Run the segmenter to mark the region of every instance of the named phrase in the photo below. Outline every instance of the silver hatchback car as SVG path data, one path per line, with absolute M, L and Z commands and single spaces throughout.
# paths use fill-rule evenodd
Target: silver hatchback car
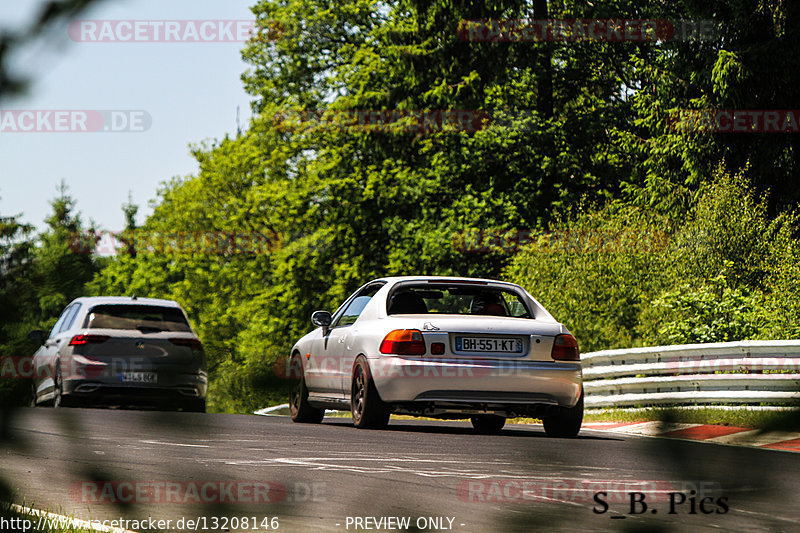
M 186 411 L 205 412 L 207 387 L 206 358 L 201 342 L 191 328 L 181 307 L 175 301 L 130 297 L 86 297 L 76 299 L 66 307 L 47 338 L 42 331 L 31 332 L 30 337 L 43 343 L 33 357 L 32 405 L 50 403 L 56 407 L 86 405 L 144 405 L 166 409 L 182 409 Z
M 289 374 L 295 380 L 290 399 L 291 418 L 297 422 L 321 422 L 325 409 L 350 408 L 356 428 L 386 426 L 391 413 L 440 418 L 470 418 L 475 430 L 486 433 L 500 432 L 508 417 L 529 416 L 542 419 L 547 435 L 565 437 L 578 435 L 583 417 L 582 375 L 578 345 L 574 336 L 519 285 L 484 279 L 435 277 L 398 277 L 373 280 L 357 290 L 333 314 L 319 310 L 311 316 L 316 329 L 303 337 L 293 346 L 288 364 Z

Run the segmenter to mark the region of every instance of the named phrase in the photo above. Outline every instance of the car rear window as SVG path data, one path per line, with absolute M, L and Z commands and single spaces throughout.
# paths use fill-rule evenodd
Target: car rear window
M 192 331 L 182 311 L 179 308 L 147 305 L 99 305 L 92 308 L 87 316 L 84 328 L 95 329 L 111 329 L 136 330 L 147 332 L 169 331 L 174 332 L 187 332 Z
M 403 285 L 391 294 L 387 303 L 388 314 L 445 314 L 499 316 L 522 318 L 534 318 L 520 295 L 513 291 L 494 287 L 478 286 L 471 284 L 454 284 L 438 285 L 427 283 L 423 285 Z

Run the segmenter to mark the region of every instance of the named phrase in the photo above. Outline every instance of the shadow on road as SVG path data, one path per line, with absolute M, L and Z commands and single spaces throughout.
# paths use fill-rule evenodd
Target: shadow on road
M 453 425 L 452 421 L 437 422 L 433 421 L 392 421 L 387 428 L 377 431 L 383 431 L 430 434 L 434 433 L 456 435 L 468 435 L 484 437 L 494 436 L 507 437 L 541 438 L 550 439 L 541 429 L 519 425 L 506 426 L 498 435 L 479 435 L 468 425 Z M 323 420 L 323 425 L 342 427 L 349 427 L 355 431 L 351 420 L 346 418 L 337 419 L 333 418 Z M 607 441 L 622 440 L 619 438 L 584 434 L 580 434 L 576 437 L 568 440 L 596 440 Z

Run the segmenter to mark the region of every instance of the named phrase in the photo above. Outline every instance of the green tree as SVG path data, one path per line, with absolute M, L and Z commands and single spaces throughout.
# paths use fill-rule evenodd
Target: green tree
M 25 336 L 27 332 L 24 324 L 20 324 L 19 317 L 26 313 L 26 304 L 30 304 L 32 253 L 34 245 L 32 234 L 34 227 L 19 221 L 19 216 L 0 217 L 0 357 L 26 355 L 31 347 Z M 27 393 L 27 383 L 17 380 L 0 379 L 0 406 L 4 407 L 17 401 L 20 397 L 24 398 Z
M 768 216 L 768 199 L 758 193 L 742 174 L 731 175 L 719 169 L 698 193 L 681 224 L 675 224 L 666 216 L 631 202 L 615 202 L 600 210 L 576 211 L 551 226 L 551 232 L 530 245 L 517 255 L 505 273 L 511 280 L 528 287 L 557 318 L 565 322 L 577 336 L 584 351 L 636 346 L 798 337 L 800 270 L 797 215 L 789 210 L 775 217 Z
M 55 199 L 51 202 L 52 214 L 46 219 L 47 229 L 33 240 L 31 226 L 19 223 L 15 217 L 5 218 L 0 226 L 2 233 L 0 256 L 3 262 L 0 271 L 0 303 L 2 320 L 0 324 L 0 354 L 15 356 L 31 356 L 37 348 L 26 336 L 34 329 L 49 331 L 63 309 L 71 300 L 84 294 L 84 285 L 93 278 L 98 269 L 90 253 L 95 243 L 93 230 L 85 230 L 79 215 L 75 211 L 75 201 L 68 193 L 66 185 L 62 182 Z M 3 387 L 10 387 L 11 393 L 0 400 L 15 403 L 26 402 L 28 383 L 15 383 Z
M 57 190 L 58 194 L 51 204 L 53 212 L 46 220 L 47 228 L 39 237 L 39 245 L 34 254 L 34 275 L 36 282 L 34 292 L 38 305 L 36 310 L 38 321 L 54 320 L 69 301 L 82 294 L 84 285 L 93 278 L 95 267 L 92 252 L 96 243 L 94 227 L 85 228 L 81 220 L 80 214 L 75 212 L 76 201 L 69 195 L 67 185 L 62 181 Z
M 800 199 L 800 189 L 796 185 L 800 176 L 800 138 L 794 133 L 717 133 L 710 129 L 706 131 L 682 131 L 675 126 L 681 110 L 778 110 L 795 109 L 799 94 L 800 41 L 797 37 L 800 18 L 800 5 L 796 2 L 761 0 L 684 0 L 669 7 L 678 16 L 696 20 L 705 19 L 714 22 L 715 37 L 668 44 L 647 60 L 632 63 L 638 74 L 637 90 L 631 94 L 633 128 L 616 132 L 625 151 L 641 163 L 634 170 L 633 188 L 628 189 L 647 205 L 667 210 L 674 206 L 687 207 L 703 182 L 711 178 L 717 165 L 724 159 L 727 168 L 734 173 L 745 171 L 753 186 L 761 193 L 769 191 L 770 212 L 774 214 L 796 205 Z

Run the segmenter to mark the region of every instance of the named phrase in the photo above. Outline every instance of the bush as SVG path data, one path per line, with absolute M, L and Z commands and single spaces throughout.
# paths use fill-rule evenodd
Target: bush
M 726 277 L 720 274 L 709 283 L 694 287 L 686 282 L 658 297 L 642 312 L 640 330 L 643 338 L 648 339 L 650 344 L 664 345 L 694 343 L 725 342 L 753 338 L 758 335 L 758 316 L 754 311 L 757 299 L 749 296 L 739 288 L 730 286 Z
M 650 215 L 642 208 L 615 203 L 603 209 L 573 213 L 559 220 L 537 241 L 528 246 L 516 257 L 506 272 L 507 277 L 530 290 L 555 317 L 565 323 L 578 337 L 583 351 L 632 346 L 640 343 L 637 334 L 640 311 L 663 286 L 663 255 L 659 249 L 663 246 L 663 228 L 666 222 Z
M 767 216 L 766 198 L 756 196 L 742 175 L 731 176 L 720 170 L 701 190 L 685 214 L 668 219 L 633 203 L 616 202 L 599 209 L 569 213 L 550 227 L 549 235 L 593 235 L 596 242 L 606 236 L 605 245 L 551 247 L 543 238 L 523 249 L 506 271 L 507 278 L 530 289 L 539 300 L 578 337 L 584 351 L 649 345 L 694 343 L 796 337 L 800 331 L 800 262 L 796 233 L 797 219 L 795 213 L 781 213 L 774 217 Z M 566 242 L 582 242 L 574 237 Z

